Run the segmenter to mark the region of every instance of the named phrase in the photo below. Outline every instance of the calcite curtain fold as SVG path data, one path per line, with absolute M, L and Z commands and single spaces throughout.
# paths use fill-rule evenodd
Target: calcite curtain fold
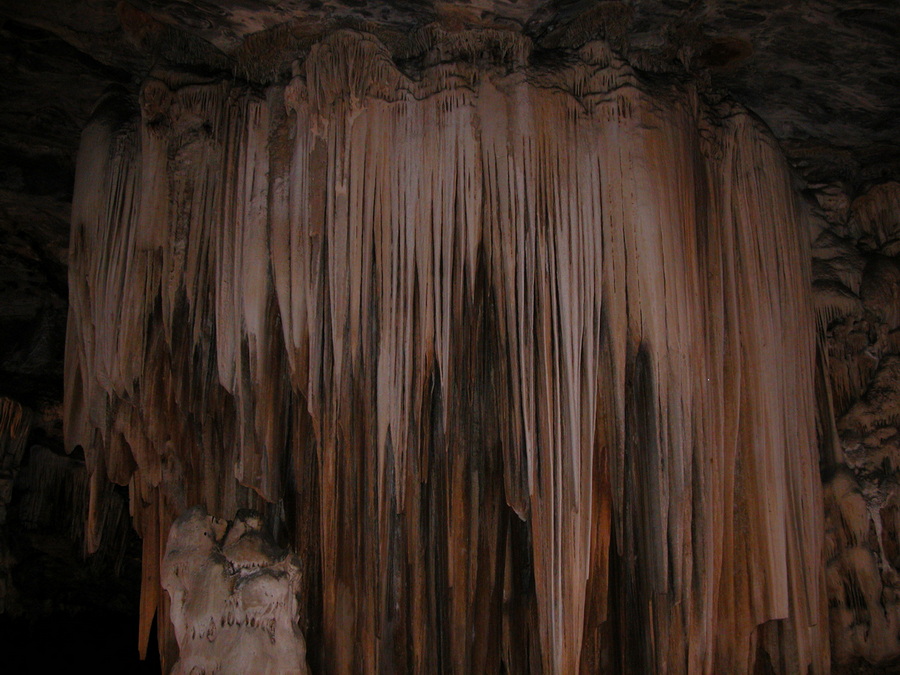
M 828 672 L 828 646 L 822 553 L 822 516 L 813 401 L 814 326 L 809 298 L 809 252 L 783 159 L 766 129 L 740 108 L 706 105 L 691 87 L 648 85 L 601 43 L 591 43 L 553 64 L 538 62 L 520 42 L 478 32 L 447 45 L 445 58 L 406 74 L 376 37 L 340 30 L 314 45 L 290 82 L 264 89 L 161 72 L 145 81 L 138 101 L 114 95 L 101 102 L 83 138 L 74 197 L 66 371 L 66 443 L 84 448 L 96 491 L 107 481 L 129 486 L 135 526 L 144 538 L 143 647 L 157 611 L 164 658 L 174 659 L 159 569 L 169 525 L 195 503 L 220 516 L 251 506 L 276 515 L 303 566 L 300 618 L 311 672 L 422 673 L 730 672 Z M 87 530 L 95 546 L 98 513 L 93 502 Z

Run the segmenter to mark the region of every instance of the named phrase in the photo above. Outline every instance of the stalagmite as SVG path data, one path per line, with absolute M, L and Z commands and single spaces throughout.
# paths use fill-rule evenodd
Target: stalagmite
M 93 477 L 129 485 L 135 526 L 144 538 L 143 642 L 156 612 L 173 629 L 185 659 L 186 616 L 171 575 L 180 514 L 197 503 L 219 517 L 247 507 L 278 517 L 299 560 L 298 612 L 311 672 L 672 672 L 677 673 L 828 672 L 829 655 L 814 393 L 815 346 L 808 249 L 781 153 L 762 125 L 736 106 L 707 104 L 692 87 L 649 85 L 601 42 L 589 43 L 549 66 L 531 53 L 527 39 L 495 30 L 418 35 L 428 55 L 415 71 L 401 71 L 388 49 L 372 35 L 343 29 L 315 43 L 289 82 L 261 91 L 236 83 L 198 81 L 160 71 L 144 83 L 138 105 L 111 97 L 101 103 L 81 143 L 72 219 L 66 420 L 67 444 L 84 448 Z M 173 636 L 162 632 L 164 658 L 175 661 Z M 160 578 L 173 595 L 169 613 Z
M 229 524 L 210 516 L 199 506 L 187 511 L 176 520 L 169 533 L 162 569 L 162 583 L 171 600 L 171 617 L 180 650 L 180 659 L 171 671 L 175 675 L 196 673 L 306 675 L 305 643 L 296 622 L 299 567 L 292 558 L 277 550 L 265 531 L 259 514 L 240 510 Z

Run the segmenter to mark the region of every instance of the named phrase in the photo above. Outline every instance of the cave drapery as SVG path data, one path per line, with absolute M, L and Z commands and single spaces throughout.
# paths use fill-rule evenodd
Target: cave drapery
M 163 654 L 171 666 L 173 642 L 158 572 L 169 527 L 180 512 L 198 503 L 219 517 L 249 506 L 275 514 L 303 566 L 300 618 L 312 672 L 509 672 L 752 672 L 764 660 L 777 672 L 827 672 L 829 659 L 822 551 L 823 525 L 813 402 L 814 328 L 810 296 L 809 248 L 783 157 L 763 126 L 736 105 L 706 103 L 691 86 L 645 82 L 601 43 L 589 43 L 563 62 L 537 63 L 524 42 L 482 30 L 445 39 L 443 59 L 403 73 L 376 37 L 344 29 L 316 43 L 289 83 L 265 89 L 159 71 L 143 84 L 139 103 L 111 93 L 100 105 L 83 135 L 73 201 L 65 417 L 67 447 L 83 447 L 92 477 L 87 539 L 98 546 L 104 483 L 129 485 L 134 523 L 144 540 L 141 645 L 157 612 Z

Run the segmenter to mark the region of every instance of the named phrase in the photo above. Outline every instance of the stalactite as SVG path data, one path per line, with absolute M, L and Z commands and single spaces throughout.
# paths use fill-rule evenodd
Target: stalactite
M 753 672 L 763 658 L 787 672 L 827 672 L 828 653 L 813 393 L 814 335 L 808 256 L 784 163 L 765 129 L 741 109 L 709 109 L 692 90 L 646 85 L 603 44 L 589 43 L 556 68 L 527 66 L 527 44 L 495 35 L 422 35 L 432 53 L 415 78 L 402 73 L 374 36 L 340 30 L 313 46 L 291 82 L 261 93 L 235 85 L 149 80 L 143 87 L 139 118 L 126 108 L 103 105 L 83 137 L 73 211 L 70 329 L 67 356 L 67 443 L 84 447 L 92 473 L 130 484 L 135 524 L 145 538 L 144 633 L 163 604 L 158 588 L 166 533 L 179 512 L 196 503 L 221 516 L 243 507 L 284 511 L 294 547 L 307 557 L 299 613 L 319 642 L 307 639 L 311 669 L 332 672 L 500 672 L 502 661 L 508 672 Z

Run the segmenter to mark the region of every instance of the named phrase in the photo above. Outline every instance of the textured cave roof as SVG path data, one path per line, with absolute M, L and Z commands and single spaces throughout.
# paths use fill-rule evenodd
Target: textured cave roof
M 247 53 L 248 36 L 285 25 L 300 26 L 311 37 L 343 24 L 403 37 L 423 25 L 437 21 L 452 29 L 489 26 L 524 32 L 540 47 L 565 46 L 597 36 L 608 39 L 638 65 L 650 63 L 649 70 L 682 69 L 710 80 L 759 114 L 779 138 L 793 142 L 814 141 L 865 154 L 875 146 L 900 144 L 900 4 L 894 0 L 548 0 L 471 0 L 467 2 L 435 2 L 431 0 L 142 0 L 2 0 L 0 7 L 7 44 L 21 42 L 26 52 L 38 52 L 54 38 L 72 48 L 67 58 L 95 61 L 119 72 L 119 78 L 137 78 L 166 60 L 223 69 Z M 92 91 L 79 82 L 61 85 L 42 81 L 60 71 L 54 63 L 45 61 L 41 78 L 32 78 L 31 87 L 49 89 L 83 109 Z M 93 74 L 98 81 L 112 76 L 101 69 Z M 82 120 L 74 119 L 63 131 L 70 133 Z
M 871 182 L 900 176 L 900 3 L 895 0 L 622 0 L 474 0 L 458 3 L 423 0 L 127 0 L 0 0 L 0 234 L 0 392 L 41 408 L 60 398 L 63 335 L 65 326 L 68 213 L 79 134 L 100 94 L 110 85 L 137 91 L 138 82 L 155 68 L 183 67 L 201 74 L 278 79 L 317 37 L 340 26 L 373 31 L 400 55 L 418 28 L 435 23 L 447 30 L 487 27 L 522 32 L 532 39 L 537 54 L 574 47 L 592 38 L 604 38 L 649 76 L 692 77 L 704 83 L 710 95 L 729 94 L 758 114 L 777 136 L 800 174 L 810 181 L 840 180 L 852 190 Z M 289 36 L 294 52 L 275 58 L 263 48 L 280 34 Z

